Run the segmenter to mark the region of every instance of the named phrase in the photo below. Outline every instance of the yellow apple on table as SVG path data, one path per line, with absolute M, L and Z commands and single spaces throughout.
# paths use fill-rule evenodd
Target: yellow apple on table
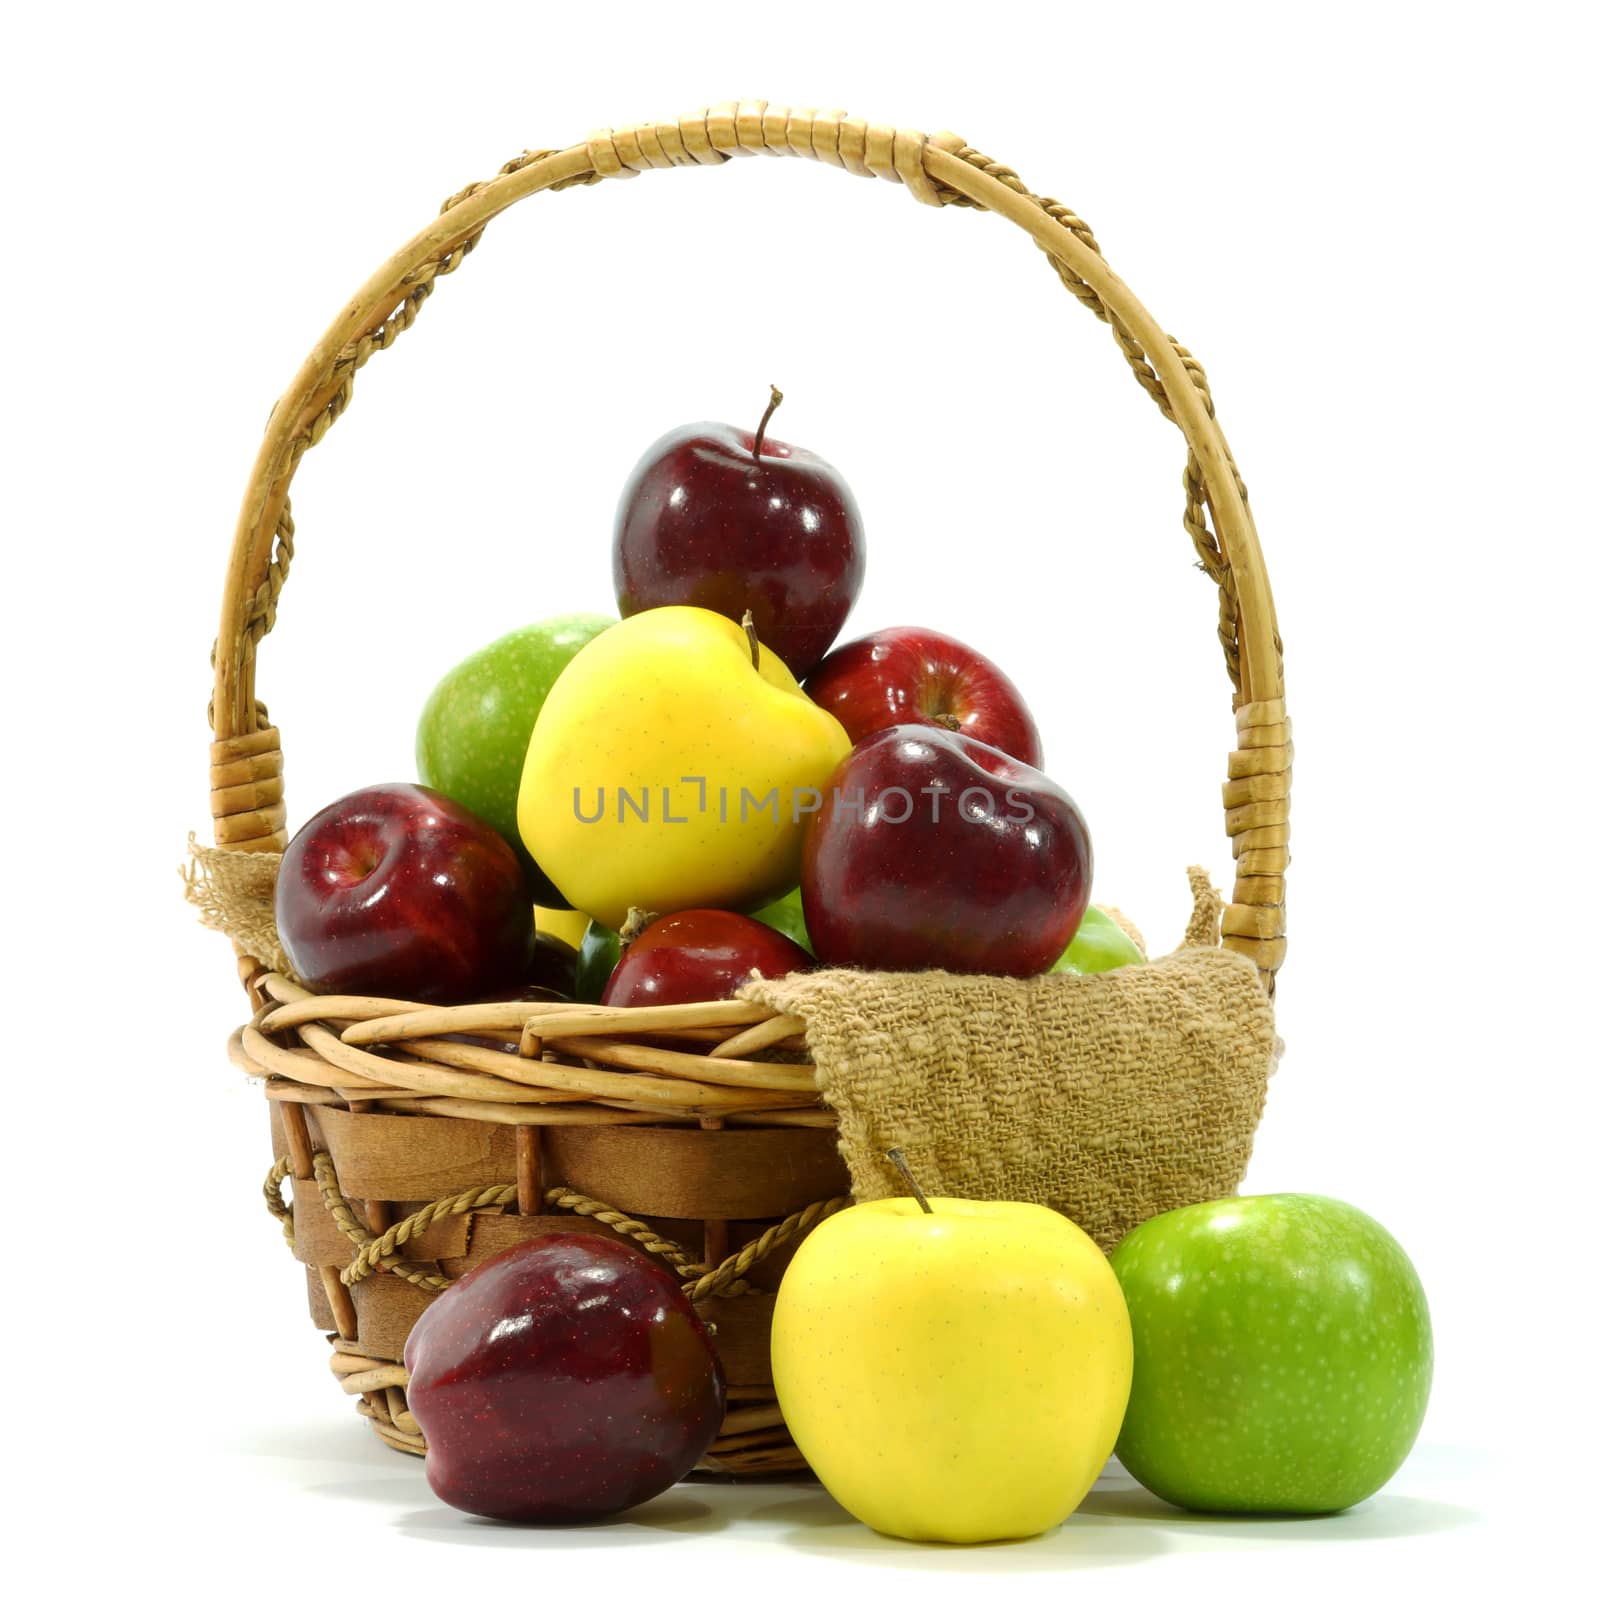
M 525 845 L 570 903 L 609 928 L 620 927 L 632 906 L 660 914 L 685 908 L 762 906 L 797 883 L 805 818 L 819 808 L 833 770 L 852 748 L 841 724 L 807 697 L 779 657 L 730 619 L 698 607 L 668 606 L 637 613 L 595 637 L 567 664 L 544 703 L 529 742 L 518 800 L 518 827 Z
M 780 1282 L 772 1328 L 772 1376 L 785 1422 L 822 1484 L 847 1511 L 880 1533 L 911 1540 L 967 1543 L 1028 1537 L 1054 1528 L 1079 1505 L 1112 1452 L 1128 1402 L 1134 1358 L 1129 1314 L 1115 1274 L 1095 1242 L 1061 1214 L 1039 1205 L 934 1197 L 924 1200 L 917 1198 L 874 1199 L 834 1214 L 803 1242 Z

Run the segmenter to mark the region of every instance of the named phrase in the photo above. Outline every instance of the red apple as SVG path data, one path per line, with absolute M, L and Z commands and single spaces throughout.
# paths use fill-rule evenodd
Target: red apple
M 864 577 L 865 547 L 860 515 L 848 486 L 834 468 L 815 454 L 764 435 L 771 407 L 754 434 L 719 422 L 685 425 L 657 439 L 635 466 L 622 492 L 615 521 L 613 572 L 620 615 L 667 605 L 690 605 L 716 611 L 737 621 L 749 610 L 761 645 L 772 649 L 800 680 L 826 655 L 856 599 Z
M 295 834 L 284 855 L 276 884 L 275 915 L 285 954 L 308 988 L 324 993 L 362 993 L 453 1005 L 515 983 L 524 978 L 532 941 L 532 900 L 522 867 L 509 845 L 493 828 L 447 797 L 423 786 L 395 782 L 353 792 L 321 810 Z
M 719 909 L 681 911 L 660 917 L 629 943 L 609 978 L 601 1000 L 606 1005 L 641 1006 L 689 1003 L 732 998 L 756 970 L 767 979 L 814 966 L 814 960 L 794 941 L 774 929 L 738 913 Z
M 436 1495 L 459 1510 L 487 1517 L 542 1524 L 582 1522 L 626 1510 L 663 1492 L 694 1468 L 721 1427 L 726 1401 L 725 1376 L 708 1332 L 674 1275 L 641 1251 L 612 1237 L 557 1232 L 528 1239 L 473 1269 L 428 1305 L 412 1329 L 404 1349 L 409 1405 L 427 1440 L 426 1477 Z
M 1093 854 L 1085 821 L 1071 798 L 1047 776 L 994 748 L 942 729 L 899 725 L 871 736 L 853 750 L 830 779 L 830 791 L 808 829 L 802 859 L 802 898 L 806 924 L 818 958 L 825 963 L 895 970 L 931 969 L 1025 977 L 1046 971 L 1071 940 L 1090 898 Z
M 533 937 L 525 977 L 526 984 L 554 992 L 556 998 L 572 999 L 576 996 L 578 952 L 563 940 L 543 931 L 536 931 Z M 544 998 L 530 994 L 525 998 Z
M 881 630 L 846 644 L 829 654 L 804 684 L 807 694 L 842 723 L 855 744 L 886 727 L 908 724 L 943 727 L 992 746 L 1031 766 L 1040 766 L 1042 755 L 1037 728 L 1013 681 L 989 659 L 958 640 L 930 629 L 898 627 Z

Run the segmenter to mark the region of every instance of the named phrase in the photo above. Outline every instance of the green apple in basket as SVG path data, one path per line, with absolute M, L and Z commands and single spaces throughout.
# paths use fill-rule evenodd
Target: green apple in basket
M 591 613 L 557 616 L 503 635 L 456 665 L 439 681 L 424 706 L 417 728 L 416 759 L 419 780 L 455 800 L 499 831 L 520 855 L 525 851 L 517 829 L 517 797 L 530 733 L 556 679 L 582 647 L 617 620 Z M 567 904 L 536 864 L 531 876 L 537 904 L 561 907 Z
M 1090 905 L 1073 939 L 1050 970 L 1084 975 L 1112 970 L 1129 965 L 1145 964 L 1145 955 L 1134 940 L 1110 914 L 1099 906 Z
M 809 954 L 815 954 L 806 928 L 800 888 L 796 887 L 783 897 L 752 913 L 753 919 L 770 927 L 790 938 Z

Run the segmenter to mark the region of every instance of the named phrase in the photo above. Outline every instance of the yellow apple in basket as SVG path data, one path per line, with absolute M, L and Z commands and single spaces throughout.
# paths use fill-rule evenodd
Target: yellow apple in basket
M 535 927 L 538 932 L 547 933 L 575 949 L 580 948 L 591 920 L 587 913 L 534 906 Z
M 662 913 L 681 909 L 762 905 L 797 883 L 805 819 L 819 808 L 828 780 L 851 746 L 841 723 L 806 697 L 780 658 L 726 617 L 697 607 L 667 606 L 637 613 L 596 637 L 577 654 L 554 683 L 530 738 L 518 800 L 518 826 L 524 842 L 567 900 L 606 926 L 619 928 L 631 906 Z
M 874 1200 L 834 1214 L 803 1243 L 781 1280 L 772 1325 L 772 1375 L 785 1420 L 816 1476 L 846 1510 L 881 1533 L 908 1539 L 963 1543 L 1026 1537 L 1050 1530 L 1077 1508 L 1112 1452 L 1130 1394 L 1133 1352 L 1129 1314 L 1115 1275 L 1098 1246 L 1070 1220 L 1040 1205 L 933 1197 L 924 1212 L 915 1199 Z

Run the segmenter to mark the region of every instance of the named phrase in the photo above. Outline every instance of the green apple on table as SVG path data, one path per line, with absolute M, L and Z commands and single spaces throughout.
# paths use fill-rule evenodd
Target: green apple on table
M 1348 1508 L 1379 1490 L 1404 1461 L 1421 1428 L 1432 1376 L 1432 1332 L 1427 1303 L 1415 1269 L 1395 1239 L 1370 1216 L 1345 1202 L 1310 1194 L 1273 1194 L 1219 1200 L 1164 1213 L 1131 1230 L 1110 1258 L 1132 1318 L 1135 1357 L 1133 1387 L 1116 1452 L 1124 1467 L 1153 1494 L 1191 1510 L 1244 1513 L 1324 1513 Z
M 420 782 L 449 796 L 499 831 L 522 854 L 523 848 L 517 825 L 517 798 L 529 736 L 555 681 L 581 648 L 617 621 L 597 614 L 568 614 L 529 625 L 501 636 L 456 665 L 439 681 L 424 706 L 417 728 L 416 761 Z M 560 907 L 566 904 L 542 872 L 534 872 L 535 902 Z
M 1103 908 L 1093 905 L 1086 910 L 1075 936 L 1049 971 L 1086 975 L 1144 963 L 1146 959 L 1138 945 Z
M 1133 1357 L 1128 1315 L 1116 1278 L 1098 1246 L 1069 1219 L 1041 1205 L 919 1196 L 866 1201 L 830 1216 L 803 1242 L 781 1279 L 773 1315 L 771 1349 L 774 1387 L 790 1432 L 823 1485 L 847 1511 L 881 1533 L 914 1540 L 967 1543 L 1028 1537 L 1052 1529 L 1078 1506 L 1110 1455 L 1128 1396 Z

